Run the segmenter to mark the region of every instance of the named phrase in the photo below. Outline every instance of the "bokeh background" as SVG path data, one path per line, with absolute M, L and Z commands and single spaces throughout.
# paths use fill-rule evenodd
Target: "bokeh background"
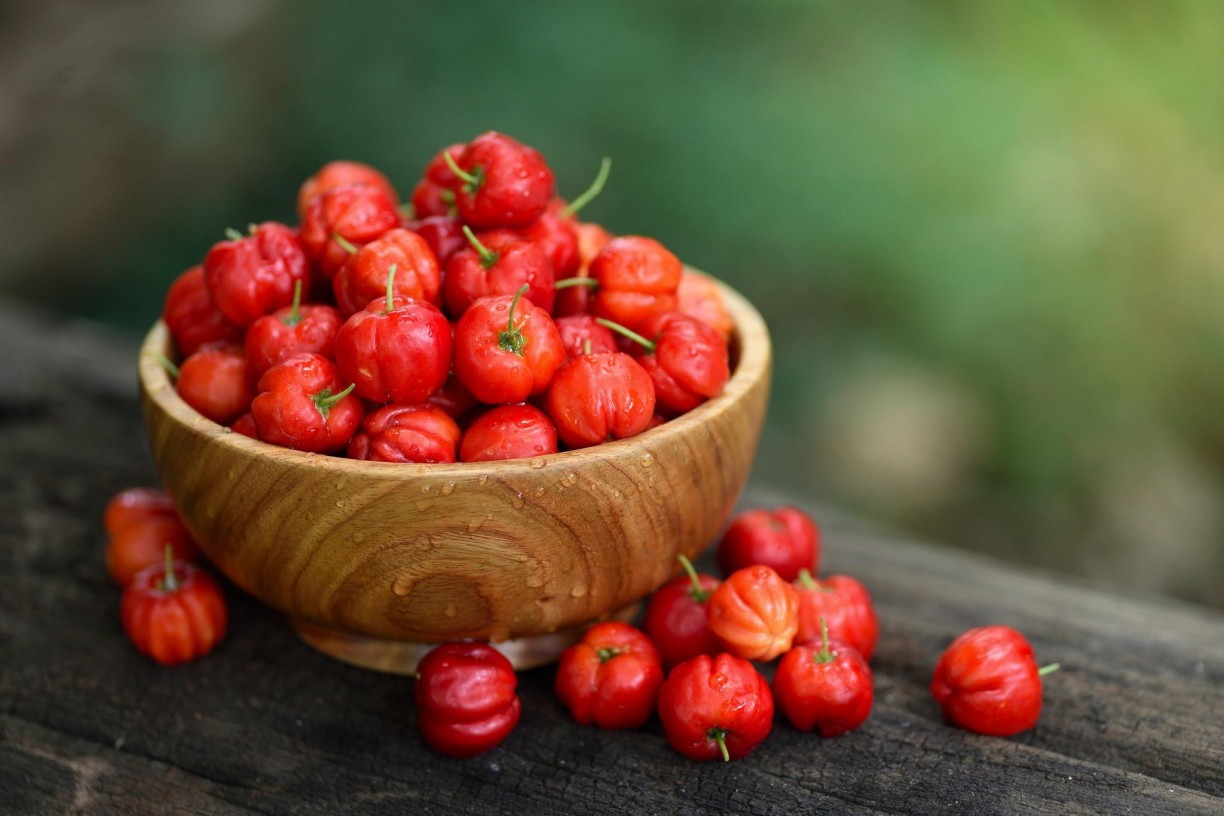
M 0 295 L 142 332 L 156 317 L 166 287 L 230 227 L 267 219 L 292 220 L 295 190 L 325 160 L 348 157 L 376 164 L 407 191 L 436 149 L 494 128 L 543 150 L 568 196 L 585 188 L 604 154 L 615 160 L 607 190 L 583 214 L 616 232 L 648 234 L 745 293 L 766 316 L 776 342 L 776 384 L 756 480 L 854 509 L 934 540 L 1084 577 L 1128 591 L 1169 593 L 1224 607 L 1224 3 L 1186 2 L 739 2 L 292 2 L 288 0 L 110 1 L 10 0 L 0 11 Z

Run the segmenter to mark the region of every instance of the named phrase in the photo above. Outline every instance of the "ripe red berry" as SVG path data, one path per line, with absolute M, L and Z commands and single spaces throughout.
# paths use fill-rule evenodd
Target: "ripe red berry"
M 557 452 L 558 443 L 555 425 L 544 412 L 529 404 L 496 406 L 473 420 L 463 435 L 458 460 L 465 462 L 504 460 L 546 455 Z
M 803 568 L 814 574 L 819 566 L 819 530 L 812 518 L 802 510 L 787 505 L 774 508 L 757 508 L 746 510 L 733 518 L 720 541 L 717 552 L 720 569 L 727 574 L 753 564 L 766 564 L 776 570 L 785 580 L 794 581 Z
M 541 215 L 555 195 L 555 180 L 552 172 L 539 151 L 503 134 L 488 131 L 472 140 L 451 168 L 457 178 L 455 197 L 459 215 L 464 222 L 477 229 L 490 229 L 499 227 L 526 228 Z

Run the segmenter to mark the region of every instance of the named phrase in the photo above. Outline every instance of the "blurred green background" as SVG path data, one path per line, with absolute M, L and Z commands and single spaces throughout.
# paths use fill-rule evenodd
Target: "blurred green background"
M 5 294 L 141 331 L 155 319 L 167 284 L 233 225 L 292 217 L 297 185 L 326 160 L 353 157 L 380 166 L 406 193 L 436 149 L 496 128 L 540 148 L 555 169 L 562 195 L 584 189 L 605 154 L 615 161 L 610 185 L 583 214 L 616 232 L 648 234 L 745 293 L 766 316 L 776 343 L 776 386 L 756 477 L 761 483 L 818 496 L 946 543 L 1082 576 L 1125 590 L 1167 592 L 1224 607 L 1224 52 L 1224 2 L 617 2 L 290 2 L 279 0 L 88 3 L 22 0 L 0 10 L 0 174 L 0 284 Z

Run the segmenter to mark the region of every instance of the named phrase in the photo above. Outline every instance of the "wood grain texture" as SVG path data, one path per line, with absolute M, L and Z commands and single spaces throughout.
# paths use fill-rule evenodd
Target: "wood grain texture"
M 343 648 L 355 634 L 383 640 L 431 643 L 464 638 L 502 640 L 546 635 L 609 615 L 641 599 L 677 573 L 677 554 L 696 558 L 717 533 L 746 482 L 758 444 L 769 394 L 771 354 L 768 332 L 757 311 L 733 290 L 721 288 L 737 328 L 732 343 L 734 371 L 722 394 L 681 417 L 631 439 L 532 459 L 478 464 L 414 465 L 356 461 L 277 448 L 233 433 L 200 416 L 180 400 L 155 356 L 168 352 L 167 332 L 160 323 L 148 334 L 138 362 L 152 454 L 165 483 L 209 559 L 242 588 L 301 621 L 316 646 Z M 349 660 L 377 648 L 376 642 L 346 650 Z M 394 667 L 409 672 L 414 667 L 397 660 Z M 371 666 L 388 662 L 380 659 L 357 660 Z
M 132 363 L 137 345 L 50 318 L 32 319 L 0 302 L 0 346 L 29 350 L 0 362 L 11 388 L 0 392 L 0 447 L 17 466 L 0 469 L 0 814 L 31 814 L 446 814 L 529 813 L 537 816 L 746 813 L 1041 814 L 1221 814 L 1224 808 L 1224 614 L 1164 599 L 1127 597 L 913 541 L 821 505 L 750 484 L 742 503 L 756 505 L 799 500 L 823 522 L 826 571 L 855 574 L 871 589 L 881 616 L 881 639 L 874 662 L 877 705 L 861 730 L 832 741 L 798 733 L 780 719 L 758 751 L 736 763 L 693 764 L 668 748 L 657 719 L 636 731 L 604 732 L 576 725 L 552 695 L 552 668 L 520 672 L 523 720 L 505 744 L 480 757 L 459 761 L 433 754 L 417 736 L 411 680 L 338 663 L 300 643 L 279 614 L 229 584 L 231 631 L 216 653 L 175 670 L 157 667 L 129 646 L 118 621 L 119 595 L 102 566 L 101 509 L 114 491 L 156 479 L 141 425 Z M 1029 636 L 1040 660 L 1063 663 L 1047 683 L 1039 727 L 1008 740 L 975 736 L 944 725 L 926 689 L 938 653 L 959 631 L 989 622 L 1015 625 Z

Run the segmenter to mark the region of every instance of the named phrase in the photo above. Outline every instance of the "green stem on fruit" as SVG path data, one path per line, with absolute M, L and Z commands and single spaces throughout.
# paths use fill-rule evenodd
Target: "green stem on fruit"
M 332 232 L 332 240 L 342 247 L 348 254 L 352 255 L 358 253 L 358 248 L 353 244 L 337 232 Z
M 654 354 L 656 347 L 656 343 L 633 331 L 622 325 L 603 318 L 597 317 L 595 322 L 643 346 L 648 354 Z
M 810 571 L 806 568 L 801 568 L 798 574 L 797 581 L 804 589 L 811 590 L 816 590 L 820 588 L 819 584 L 815 581 Z
M 702 587 L 699 576 L 690 560 L 683 554 L 679 554 L 677 557 L 689 578 L 691 582 L 692 586 L 688 592 L 689 596 L 697 603 L 703 603 L 708 599 L 710 592 Z
M 258 229 L 258 225 L 253 222 L 248 222 L 248 235 L 254 235 Z
M 522 296 L 530 287 L 525 282 L 515 293 L 510 304 L 507 326 L 498 336 L 498 346 L 503 350 L 511 352 L 519 356 L 523 356 L 523 347 L 525 343 L 525 339 L 521 331 L 514 323 L 514 314 L 517 304 Z
M 415 206 L 410 202 L 404 202 L 397 207 L 397 211 L 404 220 L 410 221 L 415 220 Z
M 490 250 L 482 244 L 471 229 L 467 225 L 463 225 L 462 231 L 472 247 L 476 250 L 480 258 L 480 262 L 485 269 L 489 269 L 497 263 L 500 257 L 499 253 Z
M 583 355 L 587 355 L 591 354 L 591 342 L 589 338 L 584 341 L 583 348 Z
M 393 291 L 394 293 L 393 283 L 397 268 L 397 264 L 392 264 L 388 271 L 386 289 L 386 308 L 383 314 L 389 313 L 393 308 Z
M 612 659 L 620 654 L 622 650 L 614 647 L 601 647 L 595 652 L 601 663 L 605 663 Z
M 355 381 L 342 391 L 332 394 L 330 388 L 326 388 L 311 397 L 312 400 L 323 419 L 326 421 L 328 417 L 330 409 L 349 395 L 355 388 Z
M 555 289 L 562 289 L 577 286 L 585 286 L 593 289 L 598 287 L 598 283 L 594 278 L 576 276 L 574 277 L 566 278 L 556 281 L 555 285 Z
M 833 662 L 836 656 L 829 648 L 829 638 L 827 622 L 824 616 L 820 616 L 819 621 L 821 630 L 822 646 L 821 651 L 814 655 L 815 662 L 820 663 L 826 663 Z
M 174 557 L 174 550 L 170 544 L 165 544 L 165 572 L 158 584 L 158 591 L 165 593 L 171 593 L 176 591 L 179 587 L 179 583 L 173 567 Z
M 244 237 L 238 230 L 231 228 L 226 228 L 224 232 L 226 238 L 233 241 L 237 241 L 243 239 Z
M 454 175 L 465 183 L 465 188 L 468 192 L 473 194 L 479 190 L 483 184 L 484 178 L 484 169 L 479 165 L 475 166 L 472 172 L 465 171 L 459 167 L 453 156 L 447 151 L 443 151 L 444 160 Z
M 730 761 L 729 751 L 727 747 L 725 739 L 729 732 L 716 726 L 710 728 L 707 732 L 707 738 L 715 740 L 720 750 L 724 762 Z
M 1039 676 L 1043 677 L 1054 672 L 1059 671 L 1061 667 L 1060 663 L 1056 662 L 1040 668 L 1038 671 Z
M 289 327 L 293 327 L 300 323 L 302 318 L 300 310 L 302 283 L 301 278 L 295 281 L 293 300 L 290 313 L 282 321 L 285 326 Z
M 569 218 L 573 216 L 592 200 L 599 195 L 602 190 L 610 172 L 611 162 L 610 157 L 604 157 L 596 178 L 588 189 L 560 211 L 561 218 Z
M 177 380 L 180 375 L 180 368 L 168 358 L 159 353 L 153 357 L 159 365 L 168 372 L 172 379 Z

